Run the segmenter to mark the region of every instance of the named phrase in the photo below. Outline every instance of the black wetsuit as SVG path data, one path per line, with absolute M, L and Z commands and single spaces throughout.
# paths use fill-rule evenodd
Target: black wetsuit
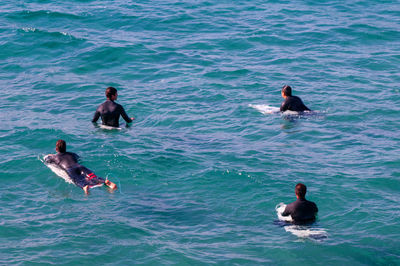
M 287 205 L 283 213 L 282 212 L 282 216 L 286 216 L 291 215 L 292 219 L 293 219 L 293 223 L 298 224 L 303 224 L 310 223 L 315 221 L 315 216 L 318 211 L 318 209 L 315 203 L 307 200 L 305 199 L 299 199 L 299 197 L 296 201 L 291 203 Z
M 300 98 L 296 96 L 287 96 L 283 102 L 282 103 L 280 109 L 281 112 L 283 112 L 287 110 L 300 112 L 307 111 L 311 111 L 308 107 L 304 105 L 304 104 Z
M 128 123 L 132 122 L 132 119 L 129 118 L 121 104 L 118 104 L 111 100 L 107 100 L 99 106 L 96 111 L 92 120 L 95 124 L 101 115 L 102 123 L 104 125 L 115 127 L 119 127 L 119 120 L 120 116 L 122 116 L 124 120 Z
M 52 155 L 46 156 L 46 163 L 51 163 L 55 164 L 59 167 L 66 171 L 71 179 L 72 179 L 73 183 L 82 188 L 87 185 L 92 186 L 102 184 L 106 181 L 101 178 L 96 176 L 91 170 L 83 166 L 78 163 L 79 156 L 74 153 L 67 152 L 63 153 L 59 153 Z

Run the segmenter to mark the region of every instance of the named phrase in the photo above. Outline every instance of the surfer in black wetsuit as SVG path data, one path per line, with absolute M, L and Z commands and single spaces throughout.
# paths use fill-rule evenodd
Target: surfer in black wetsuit
M 304 105 L 304 104 L 300 98 L 292 95 L 292 90 L 290 86 L 287 85 L 283 86 L 282 91 L 281 93 L 283 98 L 285 99 L 282 103 L 280 109 L 281 112 L 288 111 L 286 110 L 294 111 L 298 112 L 311 111 L 308 107 Z
M 76 153 L 66 152 L 66 142 L 63 140 L 58 140 L 56 144 L 56 148 L 57 154 L 50 154 L 45 157 L 46 163 L 56 164 L 57 166 L 66 171 L 70 178 L 72 179 L 73 183 L 82 188 L 87 195 L 91 187 L 98 185 L 104 184 L 112 190 L 117 189 L 117 186 L 112 182 L 96 176 L 91 170 L 83 166 L 78 163 L 79 156 Z
M 305 224 L 314 222 L 316 214 L 319 211 L 315 203 L 307 200 L 305 198 L 306 191 L 307 189 L 305 185 L 301 183 L 298 183 L 295 188 L 295 192 L 297 199 L 296 201 L 291 203 L 287 205 L 281 216 L 287 216 L 291 215 L 294 224 Z
M 102 124 L 113 127 L 119 127 L 119 121 L 120 115 L 127 123 L 131 123 L 135 118 L 129 118 L 124 109 L 121 105 L 114 102 L 118 96 L 117 90 L 113 87 L 108 87 L 105 92 L 107 100 L 98 107 L 96 111 L 92 120 L 95 124 L 101 115 Z

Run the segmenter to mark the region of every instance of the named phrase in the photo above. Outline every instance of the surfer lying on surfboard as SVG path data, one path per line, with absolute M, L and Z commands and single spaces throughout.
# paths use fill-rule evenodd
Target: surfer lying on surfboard
M 56 144 L 56 148 L 57 154 L 50 154 L 45 157 L 45 162 L 49 164 L 54 164 L 66 171 L 69 176 L 74 184 L 78 186 L 84 190 L 85 194 L 89 194 L 89 190 L 90 188 L 104 184 L 112 190 L 116 190 L 117 188 L 116 184 L 108 180 L 98 177 L 89 169 L 83 166 L 78 163 L 79 156 L 76 153 L 66 152 L 66 141 L 59 139 Z

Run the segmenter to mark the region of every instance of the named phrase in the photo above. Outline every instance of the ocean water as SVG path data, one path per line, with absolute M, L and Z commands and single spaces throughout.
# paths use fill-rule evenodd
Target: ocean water
M 400 265 L 400 200 L 398 194 L 400 190 L 400 5 L 399 1 L 343 1 L 333 0 L 311 1 L 175 1 L 77 0 L 61 1 L 39 0 L 3 0 L 0 7 L 0 181 L 0 265 L 133 265 L 198 265 L 211 264 L 234 265 Z M 64 181 L 42 163 L 43 154 L 54 153 L 55 143 L 60 138 L 67 141 L 67 149 L 79 154 L 84 165 L 115 182 L 120 189 L 114 193 L 96 187 L 88 197 L 77 187 Z M 275 205 L 295 201 L 294 187 L 300 181 L 308 186 L 307 198 L 317 203 L 320 212 L 315 227 L 325 231 L 328 236 L 319 240 L 292 233 L 278 222 Z M 104 91 L 110 85 L 119 90 L 118 101 L 135 120 L 130 127 L 119 130 L 105 130 L 94 126 L 90 121 L 97 106 L 105 100 Z M 297 117 L 262 112 L 253 106 L 278 107 L 281 102 L 280 89 L 285 84 L 291 85 L 294 91 L 316 115 Z

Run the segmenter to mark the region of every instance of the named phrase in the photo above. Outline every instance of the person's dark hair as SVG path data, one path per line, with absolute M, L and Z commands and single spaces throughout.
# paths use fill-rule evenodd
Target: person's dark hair
M 56 146 L 56 151 L 61 153 L 65 153 L 66 151 L 66 143 L 65 141 L 60 139 L 60 140 L 57 141 Z
M 282 89 L 283 94 L 286 96 L 292 96 L 292 88 L 288 85 L 284 85 Z
M 301 183 L 298 183 L 295 188 L 295 193 L 299 198 L 304 199 L 307 191 L 307 189 L 305 185 Z
M 106 97 L 109 99 L 114 95 L 118 92 L 117 91 L 114 87 L 108 87 L 105 92 Z

